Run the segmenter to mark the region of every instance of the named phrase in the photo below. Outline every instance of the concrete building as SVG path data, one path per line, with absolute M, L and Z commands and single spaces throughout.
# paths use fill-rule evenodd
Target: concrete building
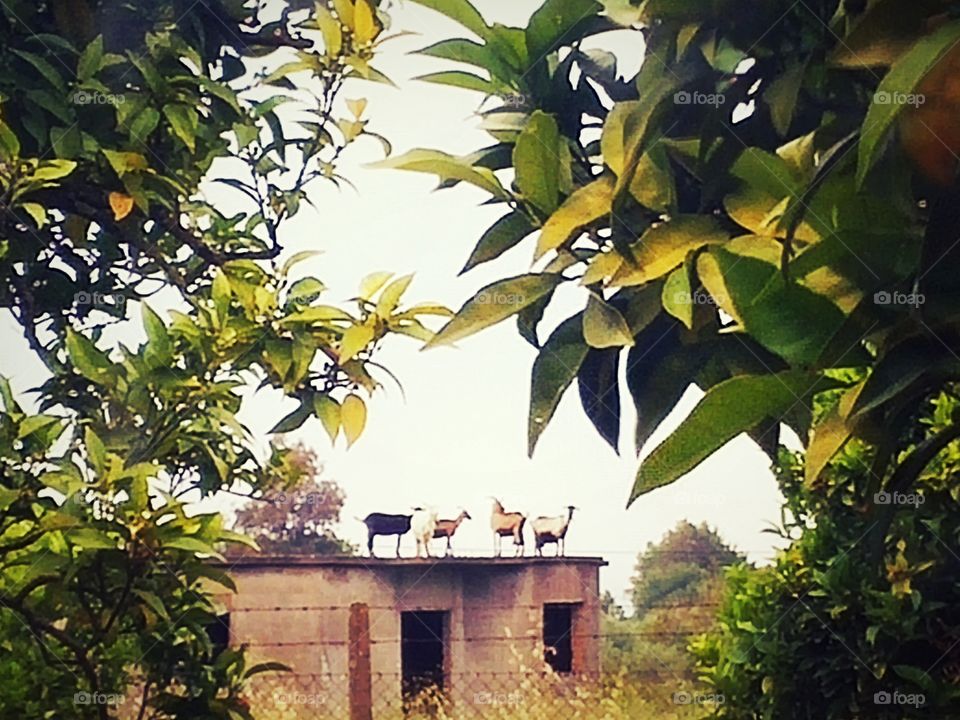
M 365 666 L 384 683 L 373 694 L 401 696 L 426 684 L 441 688 L 446 697 L 457 697 L 460 679 L 482 672 L 504 676 L 542 671 L 544 660 L 561 676 L 600 672 L 600 618 L 599 569 L 607 563 L 596 557 L 539 558 L 448 558 L 429 560 L 350 557 L 287 557 L 249 556 L 227 562 L 238 592 L 220 597 L 230 646 L 246 644 L 254 660 L 275 660 L 290 666 L 297 675 L 332 679 L 323 696 L 347 690 L 334 688 L 333 677 L 349 678 Z

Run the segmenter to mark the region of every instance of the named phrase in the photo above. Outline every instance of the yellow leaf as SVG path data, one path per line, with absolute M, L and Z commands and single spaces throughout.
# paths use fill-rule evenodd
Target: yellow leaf
M 380 296 L 377 303 L 376 311 L 379 316 L 383 318 L 388 318 L 397 307 L 402 296 L 409 286 L 413 278 L 413 274 L 409 274 L 391 282 L 383 291 Z
M 636 265 L 626 263 L 622 265 L 611 281 L 611 285 L 626 286 L 641 285 L 666 274 L 682 263 L 689 251 L 705 245 L 720 243 L 728 240 L 728 235 L 712 217 L 681 215 L 651 228 L 632 247 Z
M 360 293 L 359 297 L 365 300 L 370 300 L 386 283 L 389 280 L 393 277 L 393 273 L 387 272 L 375 272 L 368 275 L 361 281 L 359 289 Z
M 323 37 L 324 47 L 326 56 L 330 58 L 334 58 L 339 56 L 342 48 L 342 31 L 341 24 L 326 7 L 323 3 L 318 2 L 316 5 L 316 16 L 318 25 Z
M 333 0 L 333 6 L 342 24 L 350 28 L 354 28 L 354 6 L 352 0 Z
M 339 403 L 331 397 L 324 395 L 315 396 L 314 405 L 315 412 L 332 442 L 335 442 L 338 435 L 341 423 L 341 407 Z
M 126 194 L 112 191 L 109 195 L 109 202 L 110 206 L 113 211 L 115 220 L 120 222 L 132 212 L 134 205 L 134 199 Z
M 374 339 L 375 332 L 373 327 L 369 325 L 354 325 L 345 331 L 342 337 L 339 353 L 339 362 L 342 364 L 350 360 L 359 352 L 366 348 L 369 343 Z
M 356 119 L 360 119 L 367 105 L 367 99 L 350 99 L 346 100 L 347 106 Z
M 341 406 L 341 421 L 345 436 L 349 447 L 360 437 L 366 425 L 367 409 L 365 403 L 359 396 L 352 394 L 345 398 Z
M 556 210 L 543 226 L 536 249 L 536 258 L 540 258 L 549 251 L 557 249 L 570 239 L 577 232 L 610 212 L 613 196 L 614 178 L 607 175 L 578 190 L 568 197 L 561 207 Z
M 626 321 L 618 311 L 595 294 L 591 294 L 583 318 L 583 335 L 588 345 L 595 348 L 601 348 L 631 346 L 635 343 L 632 334 Z
M 357 0 L 355 8 L 353 28 L 355 40 L 360 44 L 365 44 L 371 42 L 379 33 L 379 28 L 373 7 L 368 0 Z

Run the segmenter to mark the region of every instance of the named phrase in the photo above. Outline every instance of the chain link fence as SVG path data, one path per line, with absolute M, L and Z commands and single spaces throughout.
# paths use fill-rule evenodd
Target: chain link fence
M 500 673 L 465 672 L 444 676 L 442 684 L 406 679 L 402 675 L 376 673 L 371 676 L 372 720 L 632 720 L 650 718 L 683 720 L 702 717 L 724 699 L 699 693 L 690 685 L 666 673 L 604 673 L 572 675 L 548 672 Z M 350 676 L 334 674 L 303 675 L 291 673 L 261 676 L 250 686 L 248 698 L 253 716 L 259 720 L 350 720 Z

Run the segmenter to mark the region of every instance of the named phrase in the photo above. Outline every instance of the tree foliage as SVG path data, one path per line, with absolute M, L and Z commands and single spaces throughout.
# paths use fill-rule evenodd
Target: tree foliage
M 334 527 L 339 521 L 346 496 L 343 490 L 335 481 L 322 478 L 323 467 L 314 451 L 299 443 L 291 449 L 284 460 L 290 469 L 289 476 L 280 488 L 251 500 L 237 512 L 233 528 L 254 540 L 261 551 L 274 554 L 354 554 L 357 547 L 336 536 Z
M 351 143 L 371 136 L 363 99 L 346 99 L 343 92 L 361 80 L 387 81 L 371 64 L 389 19 L 371 0 L 272 3 L 173 0 L 137 5 L 115 0 L 56 0 L 40 3 L 12 0 L 0 6 L 0 206 L 0 307 L 12 312 L 49 375 L 28 406 L 0 381 L 0 625 L 17 630 L 3 639 L 22 684 L 0 688 L 0 707 L 16 716 L 113 717 L 120 709 L 105 702 L 76 703 L 76 693 L 115 698 L 135 693 L 144 717 L 247 717 L 241 694 L 245 677 L 269 667 L 247 668 L 240 650 L 213 656 L 206 630 L 217 614 L 207 594 L 210 581 L 232 587 L 231 579 L 205 564 L 222 543 L 250 542 L 224 527 L 221 515 L 198 513 L 186 503 L 228 488 L 247 493 L 283 481 L 286 450 L 271 446 L 264 455 L 237 417 L 250 384 L 280 392 L 296 408 L 273 428 L 282 434 L 317 416 L 333 440 L 342 432 L 351 445 L 366 424 L 366 398 L 380 386 L 373 352 L 388 334 L 430 339 L 423 318 L 446 313 L 442 307 L 400 305 L 412 279 L 378 272 L 365 279 L 349 308 L 325 304 L 321 279 L 297 273 L 309 253 L 283 257 L 282 227 L 309 205 L 309 187 L 320 182 L 342 183 L 336 163 Z
M 716 626 L 716 609 L 723 594 L 725 569 L 744 560 L 741 556 L 725 544 L 716 532 L 704 525 L 696 526 L 682 520 L 657 543 L 649 543 L 646 549 L 638 554 L 635 574 L 631 581 L 633 616 L 625 617 L 617 609 L 605 610 L 603 658 L 605 669 L 614 672 L 625 669 L 641 676 L 640 681 L 651 683 L 655 677 L 664 687 L 664 695 L 673 695 L 665 690 L 679 678 L 692 683 L 695 679 L 693 658 L 687 650 L 689 639 Z
M 491 261 L 521 243 L 531 248 L 533 270 L 484 287 L 431 342 L 435 345 L 456 340 L 514 315 L 522 335 L 541 352 L 533 368 L 529 438 L 531 453 L 564 392 L 576 381 L 585 411 L 603 438 L 617 449 L 621 433 L 620 396 L 628 391 L 639 415 L 636 442 L 641 447 L 691 383 L 706 393 L 697 410 L 641 463 L 630 500 L 681 477 L 739 433 L 748 433 L 773 457 L 781 422 L 793 428 L 817 460 L 807 466 L 809 481 L 851 436 L 874 441 L 909 418 L 919 399 L 956 374 L 954 241 L 958 235 L 951 116 L 960 102 L 948 79 L 959 58 L 960 27 L 940 3 L 845 3 L 835 0 L 794 5 L 758 4 L 746 12 L 734 3 L 545 1 L 523 29 L 486 24 L 462 2 L 424 2 L 462 24 L 476 37 L 444 41 L 421 52 L 470 66 L 470 70 L 430 75 L 426 80 L 483 91 L 487 97 L 480 116 L 494 143 L 462 158 L 422 149 L 388 161 L 388 166 L 438 174 L 444 187 L 468 182 L 486 192 L 506 213 L 481 238 L 464 269 Z M 645 49 L 642 68 L 632 79 L 618 75 L 618 59 L 594 35 L 616 29 L 632 32 Z M 543 340 L 538 326 L 548 304 L 566 287 L 579 287 L 585 307 Z M 813 397 L 845 385 L 839 411 L 812 428 Z M 864 372 L 854 384 L 838 380 L 837 371 L 852 368 Z M 616 369 L 626 355 L 626 389 Z
M 782 450 L 777 475 L 788 509 L 783 533 L 791 542 L 770 567 L 740 567 L 731 572 L 716 627 L 694 645 L 700 675 L 727 699 L 717 715 L 726 718 L 831 718 L 864 717 L 883 719 L 951 716 L 960 700 L 960 653 L 954 643 L 960 631 L 955 547 L 960 536 L 960 494 L 956 482 L 960 450 L 955 444 L 935 459 L 922 473 L 909 492 L 878 494 L 864 464 L 870 461 L 870 446 L 853 440 L 824 471 L 830 483 L 827 492 L 811 490 L 805 483 L 802 456 Z M 904 432 L 908 454 L 952 423 L 958 404 L 955 387 L 923 404 L 921 432 L 911 438 L 912 428 Z M 864 521 L 865 513 L 876 507 L 891 519 L 885 544 L 876 542 L 875 525 Z

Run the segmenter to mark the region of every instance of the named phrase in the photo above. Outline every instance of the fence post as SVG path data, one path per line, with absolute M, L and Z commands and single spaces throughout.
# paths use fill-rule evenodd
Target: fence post
M 372 720 L 372 691 L 369 622 L 369 607 L 363 603 L 354 603 L 350 605 L 349 628 L 349 690 L 350 720 Z

